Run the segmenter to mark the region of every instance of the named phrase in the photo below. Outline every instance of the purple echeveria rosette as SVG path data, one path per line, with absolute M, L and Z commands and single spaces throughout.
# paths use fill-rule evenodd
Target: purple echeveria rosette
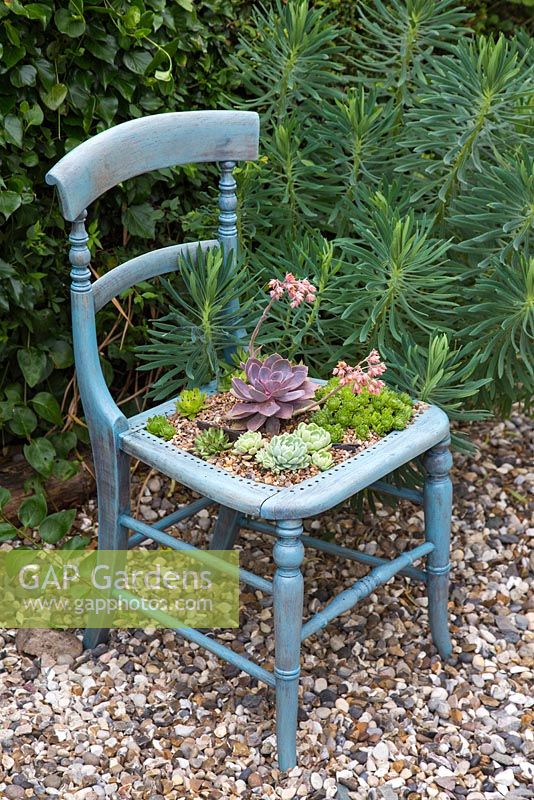
M 233 378 L 231 391 L 238 401 L 228 414 L 231 418 L 243 423 L 248 430 L 254 431 L 264 427 L 268 433 L 278 433 L 281 419 L 290 419 L 295 412 L 309 405 L 314 396 L 317 386 L 308 377 L 308 368 L 304 365 L 293 365 L 286 359 L 277 354 L 273 354 L 263 361 L 256 358 L 249 358 L 244 366 L 247 382 L 239 378 Z

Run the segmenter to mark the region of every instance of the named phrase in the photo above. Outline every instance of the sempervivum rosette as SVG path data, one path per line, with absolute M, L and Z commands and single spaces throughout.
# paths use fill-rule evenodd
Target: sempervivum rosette
M 231 392 L 238 400 L 228 415 L 252 432 L 264 427 L 269 433 L 278 433 L 281 419 L 290 419 L 296 411 L 309 406 L 317 387 L 308 377 L 308 368 L 303 365 L 293 365 L 286 359 L 277 354 L 273 354 L 264 361 L 254 358 L 249 358 L 244 366 L 247 382 L 233 377 Z

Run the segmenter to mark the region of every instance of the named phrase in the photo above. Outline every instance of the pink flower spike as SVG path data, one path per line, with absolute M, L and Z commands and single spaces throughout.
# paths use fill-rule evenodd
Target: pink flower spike
M 282 281 L 275 279 L 269 280 L 270 296 L 278 300 L 284 295 L 285 287 Z
M 369 354 L 365 360 L 370 364 L 377 364 L 381 362 L 381 358 L 380 355 L 376 349 L 373 349 Z

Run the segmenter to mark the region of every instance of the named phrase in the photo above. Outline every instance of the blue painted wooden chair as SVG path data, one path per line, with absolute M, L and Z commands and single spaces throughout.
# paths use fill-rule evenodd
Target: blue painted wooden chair
M 99 514 L 99 547 L 107 550 L 124 549 L 149 540 L 177 549 L 191 549 L 190 545 L 164 532 L 166 528 L 215 502 L 220 507 L 211 542 L 212 549 L 232 548 L 241 526 L 274 537 L 273 559 L 277 568 L 272 582 L 242 568 L 240 580 L 273 596 L 275 636 L 275 663 L 272 671 L 245 658 L 204 633 L 193 629 L 179 629 L 177 634 L 208 649 L 276 690 L 278 759 L 281 770 L 295 766 L 300 643 L 398 573 L 427 584 L 430 628 L 436 648 L 445 659 L 451 651 L 447 620 L 450 527 L 452 492 L 450 477 L 449 429 L 447 416 L 435 406 L 421 412 L 406 430 L 393 432 L 369 448 L 329 470 L 289 488 L 274 487 L 232 475 L 148 433 L 144 428 L 147 415 L 174 411 L 174 400 L 127 420 L 112 399 L 100 367 L 95 328 L 95 314 L 121 292 L 138 283 L 175 270 L 179 253 L 196 250 L 198 243 L 178 245 L 152 251 L 128 261 L 91 283 L 85 222 L 87 206 L 107 190 L 136 175 L 178 164 L 205 162 L 220 162 L 220 222 L 217 240 L 200 242 L 203 249 L 219 245 L 228 253 L 237 249 L 235 182 L 232 173 L 236 161 L 257 159 L 259 123 L 255 112 L 199 111 L 156 115 L 127 122 L 91 138 L 66 155 L 47 175 L 47 182 L 57 187 L 64 218 L 72 223 L 70 238 L 71 288 L 74 344 L 78 383 L 92 442 L 97 481 Z M 423 504 L 425 519 L 424 542 L 390 561 L 303 535 L 302 519 L 322 513 L 371 485 L 380 491 Z M 129 466 L 132 456 L 201 494 L 202 498 L 149 526 L 130 513 Z M 371 566 L 370 571 L 303 624 L 303 580 L 300 568 L 306 546 Z M 399 489 L 383 480 L 391 471 L 420 456 L 427 472 L 423 492 Z M 107 638 L 108 630 L 91 629 L 86 632 L 85 647 L 93 647 Z M 411 565 L 425 556 L 425 570 Z

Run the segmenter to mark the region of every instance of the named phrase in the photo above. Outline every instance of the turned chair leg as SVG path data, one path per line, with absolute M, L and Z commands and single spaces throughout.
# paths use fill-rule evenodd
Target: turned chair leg
M 130 470 L 129 457 L 111 445 L 95 452 L 95 468 L 97 488 L 98 508 L 98 550 L 128 550 L 128 530 L 118 523 L 119 515 L 128 512 L 130 508 Z M 90 627 L 85 630 L 83 642 L 85 649 L 94 649 L 97 645 L 107 641 L 109 634 L 109 628 Z
M 276 530 L 277 539 L 273 552 L 276 570 L 273 582 L 273 595 L 275 638 L 276 730 L 279 768 L 283 771 L 290 769 L 296 765 L 296 744 L 301 634 L 303 606 L 303 579 L 300 568 L 305 550 L 300 539 L 303 529 L 301 520 L 277 521 Z
M 450 559 L 450 538 L 452 507 L 452 483 L 449 476 L 449 471 L 452 466 L 452 459 L 449 448 L 450 439 L 448 438 L 429 450 L 423 457 L 423 462 L 426 472 L 426 478 L 424 488 L 424 507 L 426 540 L 434 544 L 435 548 L 428 556 L 426 569 L 428 574 L 427 584 L 429 619 L 433 641 L 441 657 L 445 659 L 449 657 L 452 651 L 448 625 L 448 602 Z
M 239 534 L 240 527 L 239 522 L 240 513 L 228 507 L 221 505 L 219 511 L 210 542 L 210 549 L 215 550 L 228 550 L 232 549 Z

